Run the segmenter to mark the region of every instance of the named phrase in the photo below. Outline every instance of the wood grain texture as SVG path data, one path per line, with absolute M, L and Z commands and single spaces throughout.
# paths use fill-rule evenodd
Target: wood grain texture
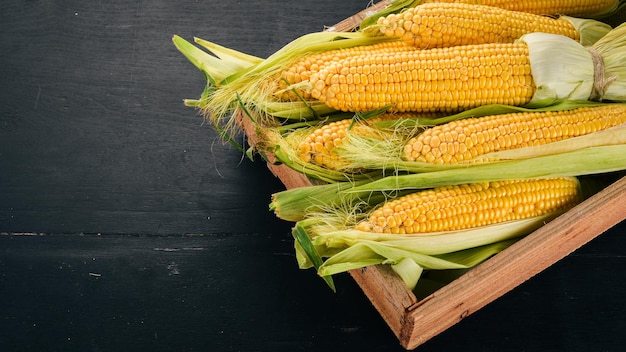
M 335 295 L 311 272 L 297 270 L 289 232 L 291 224 L 279 221 L 266 209 L 272 193 L 284 187 L 259 159 L 251 163 L 232 147 L 224 144 L 193 110 L 182 106 L 182 98 L 196 98 L 205 85 L 201 74 L 171 45 L 172 34 L 203 38 L 264 58 L 297 36 L 332 25 L 368 7 L 369 1 L 338 1 L 173 2 L 161 1 L 55 2 L 37 0 L 5 2 L 0 13 L 0 147 L 0 351 L 101 351 L 105 350 L 200 351 L 403 351 L 396 337 L 350 275 L 338 275 Z M 622 332 L 626 328 L 623 273 L 626 224 L 621 224 L 421 346 L 418 351 L 464 350 L 469 351 L 559 351 L 620 350 L 626 341 Z
M 251 234 L 182 236 L 68 235 L 0 236 L 0 351 L 316 351 L 360 345 L 363 338 L 373 334 L 368 343 L 376 350 L 402 350 L 376 311 L 367 308 L 369 303 L 348 277 L 338 278 L 339 290 L 333 293 L 311 274 L 306 275 L 298 269 L 292 254 L 292 244 L 280 236 L 263 236 Z
M 264 58 L 300 34 L 323 29 L 324 17 L 331 23 L 363 8 L 367 2 L 340 5 L 334 10 L 317 8 L 315 22 L 308 17 L 313 4 L 261 1 L 246 5 L 247 11 L 241 11 L 241 4 L 236 2 L 219 3 L 115 2 L 101 4 L 77 2 L 55 3 L 37 1 L 11 3 L 3 7 L 0 75 L 4 82 L 0 99 L 0 164 L 3 201 L 0 205 L 0 222 L 4 231 L 115 233 L 234 233 L 259 231 L 261 221 L 271 193 L 283 186 L 267 173 L 262 163 L 250 163 L 235 149 L 223 143 L 192 109 L 183 106 L 182 99 L 197 97 L 204 87 L 204 78 L 172 45 L 171 36 L 177 34 L 189 39 L 196 35 Z M 231 221 L 243 212 L 256 219 L 250 222 Z M 70 222 L 66 214 L 74 214 Z

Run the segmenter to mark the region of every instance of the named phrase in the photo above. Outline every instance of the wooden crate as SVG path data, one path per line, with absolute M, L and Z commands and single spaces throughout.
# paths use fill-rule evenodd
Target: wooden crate
M 620 222 L 626 218 L 626 176 L 619 180 L 562 215 L 553 220 L 450 283 L 420 300 L 388 266 L 378 265 L 353 270 L 349 272 L 394 333 L 404 348 L 413 349 L 465 318 L 547 268 Z M 287 189 L 312 185 L 312 181 L 306 176 L 283 165 L 273 163 L 274 159 L 270 153 L 267 166 L 272 173 L 281 180 Z M 386 5 L 390 1 L 382 1 L 369 8 L 327 29 L 342 32 L 356 27 L 367 14 Z M 253 124 L 241 114 L 237 117 L 251 147 L 259 141 Z

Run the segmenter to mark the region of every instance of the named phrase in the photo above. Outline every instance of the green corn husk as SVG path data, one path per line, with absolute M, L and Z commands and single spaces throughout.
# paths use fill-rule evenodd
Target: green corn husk
M 336 197 L 340 192 L 352 187 L 365 184 L 368 180 L 360 180 L 362 181 L 323 184 L 310 187 L 304 187 L 298 188 L 299 192 L 293 192 L 285 191 L 274 193 L 269 207 L 270 211 L 274 211 L 277 216 L 283 220 L 296 222 L 305 218 L 306 214 L 320 212 L 329 207 L 333 208 L 343 204 L 353 204 L 356 202 L 365 202 L 375 204 L 384 201 L 385 197 L 380 194 L 372 195 L 364 200 L 354 193 L 349 193 L 340 197 Z
M 522 36 L 520 40 L 528 45 L 532 76 L 536 87 L 536 91 L 530 103 L 544 100 L 548 98 L 578 100 L 593 100 L 626 101 L 626 24 L 621 24 L 588 48 L 569 38 L 557 35 L 542 33 L 532 33 Z M 598 60 L 603 62 L 603 67 L 597 69 L 603 73 L 599 77 L 595 67 L 602 64 L 593 61 L 591 52 L 597 52 Z
M 379 122 L 374 125 L 382 129 L 394 130 L 398 128 L 412 130 L 418 127 L 427 127 L 434 126 L 465 118 L 476 117 L 521 112 L 533 112 L 569 110 L 582 107 L 592 107 L 602 105 L 607 103 L 584 100 L 572 100 L 564 99 L 546 98 L 546 99 L 522 106 L 518 106 L 502 104 L 487 104 L 443 117 L 431 117 L 408 118 L 400 120 L 392 120 Z
M 175 35 L 172 40 L 177 49 L 186 56 L 191 63 L 207 75 L 207 78 L 211 79 L 213 83 L 222 81 L 227 77 L 241 71 L 260 63 L 262 59 L 257 57 L 238 52 L 198 38 L 193 38 L 196 43 L 215 54 L 214 56 L 202 50 L 180 37 Z
M 355 170 L 348 172 L 337 170 L 333 170 L 304 161 L 297 155 L 295 142 L 296 144 L 300 136 L 307 133 L 310 130 L 306 128 L 297 130 L 287 134 L 288 139 L 279 132 L 280 129 L 258 129 L 257 132 L 261 137 L 260 142 L 257 146 L 259 149 L 273 153 L 278 163 L 281 163 L 296 171 L 301 173 L 313 179 L 330 183 L 341 182 L 351 182 L 361 180 L 380 178 L 381 172 L 376 170 L 372 171 L 366 170 L 361 171 Z
M 504 180 L 513 178 L 522 179 L 542 177 L 571 176 L 576 176 L 609 173 L 626 169 L 626 144 L 617 144 L 591 147 L 558 154 L 546 155 L 506 161 L 481 164 L 473 166 L 452 168 L 418 173 L 413 173 L 389 176 L 358 186 L 347 189 L 343 192 L 363 192 L 429 188 L 438 186 L 471 182 L 480 182 Z M 625 130 L 622 125 L 621 130 Z
M 262 123 L 275 124 L 275 117 L 290 119 L 309 119 L 334 112 L 334 110 L 317 101 L 281 102 L 273 98 L 273 87 L 267 80 L 285 69 L 288 65 L 304 55 L 324 51 L 368 45 L 398 39 L 379 37 L 373 37 L 357 32 L 317 32 L 304 35 L 296 39 L 265 59 L 261 59 L 235 51 L 196 37 L 195 42 L 216 56 L 204 51 L 178 36 L 173 36 L 173 41 L 178 50 L 203 72 L 207 80 L 207 86 L 199 99 L 186 99 L 185 104 L 198 109 L 210 121 L 224 130 L 233 132 L 237 130 L 236 120 L 233 114 L 238 108 L 243 108 L 253 113 Z
M 523 179 L 543 177 L 595 175 L 626 170 L 626 145 L 595 147 L 567 153 L 493 164 L 487 164 L 470 168 L 460 168 L 419 173 L 396 174 L 378 179 L 353 182 L 343 182 L 290 189 L 273 194 L 270 209 L 274 211 L 277 217 L 289 221 L 299 221 L 306 218 L 307 214 L 350 202 L 352 204 L 371 204 L 392 196 L 399 195 L 414 189 L 426 189 L 441 186 L 474 182 L 486 182 L 510 179 Z
M 471 162 L 447 165 L 403 161 L 401 155 L 401 142 L 386 140 L 391 146 L 379 141 L 372 141 L 358 137 L 350 137 L 343 149 L 339 150 L 338 154 L 353 161 L 355 165 L 372 169 L 376 167 L 390 169 L 396 172 L 406 172 L 410 174 L 389 176 L 351 189 L 351 191 L 394 190 L 410 188 L 432 187 L 439 184 L 486 181 L 495 179 L 545 177 L 558 175 L 571 176 L 612 172 L 626 169 L 626 123 L 608 129 L 577 137 L 542 145 L 488 153 L 479 157 L 490 160 L 482 162 Z M 378 149 L 375 153 L 369 152 Z
M 297 152 L 297 146 L 303 139 L 320 125 L 339 120 L 352 118 L 355 122 L 361 120 L 365 120 L 371 117 L 376 116 L 386 111 L 389 107 L 387 107 L 367 113 L 356 114 L 352 113 L 344 113 L 327 116 L 322 120 L 315 121 L 294 123 L 287 125 L 272 127 L 267 127 L 257 126 L 257 130 L 260 140 L 256 147 L 261 150 L 273 153 L 278 161 L 286 165 L 294 170 L 304 174 L 313 179 L 320 180 L 331 183 L 346 181 L 370 180 L 382 176 L 380 171 L 357 168 L 354 169 L 344 168 L 331 169 L 308 162 L 303 161 L 299 156 Z
M 605 23 L 595 20 L 591 19 L 574 17 L 566 16 L 560 16 L 560 18 L 566 20 L 572 24 L 576 29 L 579 34 L 579 42 L 584 46 L 589 46 L 594 44 L 609 32 L 612 28 L 611 26 Z

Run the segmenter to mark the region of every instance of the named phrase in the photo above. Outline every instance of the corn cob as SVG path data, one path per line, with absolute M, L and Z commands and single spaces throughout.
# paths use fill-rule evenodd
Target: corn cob
M 345 138 L 346 132 L 353 123 L 353 119 L 344 119 L 324 125 L 316 129 L 301 142 L 298 146 L 298 154 L 301 160 L 332 169 L 337 169 L 341 167 L 343 158 L 339 157 L 334 151 L 342 142 Z
M 525 112 L 505 114 L 457 120 L 425 130 L 422 134 L 410 139 L 404 147 L 403 158 L 408 161 L 416 161 L 440 164 L 452 164 L 470 160 L 474 161 L 480 161 L 480 156 L 492 152 L 545 144 L 583 135 L 588 134 L 626 123 L 626 105 L 620 104 L 608 104 L 595 107 L 586 107 L 570 110 L 561 111 Z
M 278 86 L 276 90 L 275 97 L 280 100 L 287 101 L 292 101 L 307 100 L 311 98 L 310 93 L 306 90 L 298 89 L 298 84 L 304 81 L 308 81 L 313 73 L 317 72 L 323 66 L 343 59 L 361 54 L 372 54 L 378 52 L 387 52 L 392 50 L 403 51 L 414 50 L 413 47 L 402 41 L 391 41 L 374 44 L 320 52 L 305 56 L 297 60 L 283 71 L 280 74 L 276 79 Z
M 458 230 L 535 217 L 555 212 L 575 205 L 580 199 L 578 183 L 575 178 L 551 178 L 547 179 L 515 180 L 447 186 L 413 193 L 387 202 L 372 212 L 368 219 L 356 225 L 356 230 L 370 232 L 400 234 L 425 233 Z
M 378 19 L 377 24 L 378 31 L 388 36 L 402 38 L 406 43 L 421 49 L 459 45 L 490 43 L 503 43 L 512 42 L 527 33 L 536 32 L 554 33 L 566 36 L 578 41 L 583 37 L 591 37 L 585 43 L 591 44 L 609 31 L 611 27 L 598 21 L 590 20 L 584 21 L 565 16 L 554 18 L 524 12 L 512 11 L 496 7 L 461 3 L 426 3 L 406 10 L 397 14 L 392 14 Z M 581 32 L 574 26 L 583 24 Z
M 424 0 L 419 3 L 457 3 L 478 4 L 498 7 L 510 10 L 530 13 L 542 15 L 555 15 L 560 14 L 590 18 L 605 15 L 616 10 L 621 2 L 620 0 L 554 0 L 550 1 L 540 0 L 513 1 L 509 0 Z
M 452 112 L 482 105 L 495 103 L 515 105 L 521 105 L 530 101 L 535 91 L 529 58 L 528 48 L 524 43 L 510 44 L 489 44 L 460 46 L 398 53 L 392 52 L 363 55 L 338 61 L 313 74 L 311 78 L 311 96 L 338 110 L 347 111 L 370 111 L 392 103 L 394 111 L 421 111 L 428 112 L 443 111 Z

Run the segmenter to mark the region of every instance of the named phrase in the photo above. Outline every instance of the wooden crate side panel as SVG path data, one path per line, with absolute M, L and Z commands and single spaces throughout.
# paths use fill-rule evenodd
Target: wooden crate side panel
M 412 330 L 412 318 L 408 314 L 409 307 L 413 306 L 417 301 L 416 297 L 413 293 L 399 277 L 389 266 L 381 265 L 377 265 L 358 269 L 351 270 L 349 273 L 365 294 L 373 305 L 377 310 L 400 341 L 402 336 L 407 335 L 406 329 Z

